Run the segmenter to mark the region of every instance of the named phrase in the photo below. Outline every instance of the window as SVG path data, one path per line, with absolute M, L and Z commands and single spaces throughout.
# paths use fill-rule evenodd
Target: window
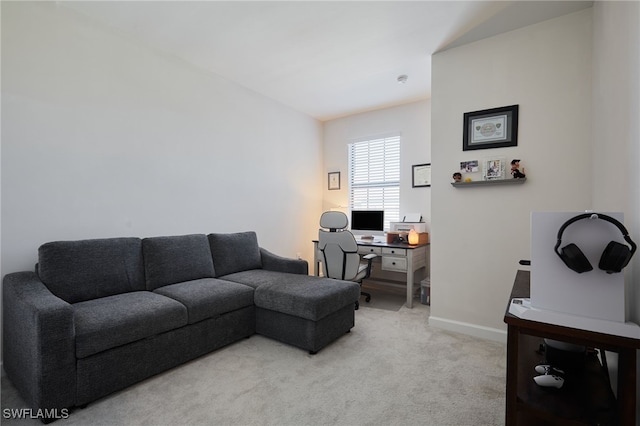
M 400 135 L 392 136 L 350 143 L 348 147 L 349 163 L 349 207 L 353 210 L 361 210 L 372 209 L 385 211 L 385 229 L 390 229 L 390 222 L 399 221 L 400 187 Z

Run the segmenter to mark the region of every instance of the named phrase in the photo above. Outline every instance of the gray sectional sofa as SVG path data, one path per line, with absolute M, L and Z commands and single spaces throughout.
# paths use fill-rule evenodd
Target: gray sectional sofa
M 39 247 L 36 271 L 7 274 L 3 281 L 3 364 L 7 375 L 31 408 L 47 410 L 81 406 L 151 376 L 256 333 L 299 347 L 313 354 L 354 327 L 354 310 L 360 291 L 357 283 L 308 276 L 308 262 L 280 257 L 260 247 L 254 231 L 230 234 L 202 234 L 145 238 L 121 238 L 52 242 Z

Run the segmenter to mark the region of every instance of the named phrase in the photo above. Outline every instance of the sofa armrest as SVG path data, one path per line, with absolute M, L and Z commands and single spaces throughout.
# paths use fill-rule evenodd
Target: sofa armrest
M 274 254 L 262 248 L 260 248 L 263 269 L 274 271 L 308 275 L 308 264 L 307 260 L 286 258 Z
M 73 312 L 71 305 L 52 294 L 34 272 L 19 272 L 6 275 L 3 281 L 3 366 L 7 375 L 31 409 L 59 409 L 71 407 L 75 404 L 76 392 L 76 372 L 75 339 Z

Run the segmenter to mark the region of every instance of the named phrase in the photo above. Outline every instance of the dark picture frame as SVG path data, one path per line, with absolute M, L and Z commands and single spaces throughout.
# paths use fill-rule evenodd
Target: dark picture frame
M 431 187 L 431 163 L 412 165 L 412 187 Z
M 329 172 L 328 175 L 328 190 L 339 190 L 340 188 L 340 173 L 339 171 L 337 172 Z
M 517 146 L 518 126 L 518 115 L 519 105 L 512 105 L 503 107 L 482 110 L 464 113 L 463 122 L 463 151 Z

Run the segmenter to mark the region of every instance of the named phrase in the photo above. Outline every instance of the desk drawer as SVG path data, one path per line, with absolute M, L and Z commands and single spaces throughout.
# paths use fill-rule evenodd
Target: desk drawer
M 407 268 L 407 259 L 403 257 L 387 256 L 382 256 L 381 266 L 383 270 L 394 271 L 406 272 Z
M 387 255 L 406 256 L 406 249 L 398 248 L 393 248 L 386 247 L 382 248 L 382 255 Z
M 382 249 L 381 247 L 367 246 L 358 246 L 358 253 L 362 255 L 370 254 L 373 253 L 379 255 L 383 254 L 382 253 Z

